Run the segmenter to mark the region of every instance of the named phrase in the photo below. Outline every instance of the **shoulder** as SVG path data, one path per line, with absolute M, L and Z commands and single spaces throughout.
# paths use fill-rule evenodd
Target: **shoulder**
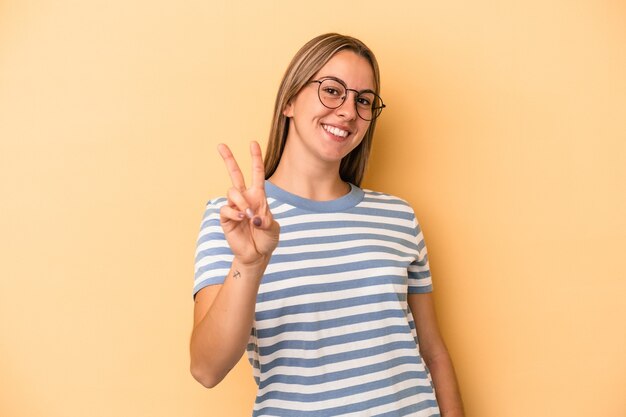
M 398 196 L 365 188 L 363 188 L 364 195 L 362 203 L 365 205 L 374 206 L 391 210 L 409 213 L 415 216 L 413 208 L 408 201 Z
M 407 222 L 406 225 L 413 229 L 413 234 L 419 237 L 421 234 L 421 227 L 414 209 L 408 201 L 401 197 L 387 193 L 372 190 L 363 188 L 364 196 L 362 203 L 363 207 L 377 210 L 380 214 L 384 213 L 388 217 L 392 217 L 398 219 L 402 219 Z
M 208 200 L 205 205 L 204 210 L 204 218 L 211 217 L 209 216 L 215 215 L 219 216 L 219 212 L 222 206 L 223 206 L 227 203 L 227 199 L 224 197 L 219 197 Z
M 218 210 L 227 203 L 227 199 L 224 197 L 215 197 L 217 198 L 210 199 L 206 204 L 205 209 L 218 209 Z
M 220 213 L 220 208 L 227 203 L 227 199 L 223 197 L 219 197 L 208 200 L 204 208 L 204 211 L 202 216 L 201 229 L 211 226 L 219 225 Z

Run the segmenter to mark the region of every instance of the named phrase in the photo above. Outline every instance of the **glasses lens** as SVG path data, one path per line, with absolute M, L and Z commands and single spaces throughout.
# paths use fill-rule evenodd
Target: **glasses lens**
M 378 96 L 374 94 L 375 98 L 371 109 L 371 120 L 375 119 L 380 115 L 382 111 L 385 106 L 383 103 L 382 99 Z
M 377 95 L 372 92 L 362 92 L 357 96 L 356 101 L 356 108 L 359 116 L 365 120 L 371 120 L 377 116 L 376 109 L 380 107 L 381 101 Z
M 346 87 L 339 81 L 332 79 L 325 79 L 320 82 L 318 93 L 321 103 L 328 108 L 335 109 L 341 106 L 345 101 L 347 94 Z M 384 106 L 381 97 L 370 91 L 363 91 L 355 99 L 355 104 L 358 116 L 367 121 L 373 120 L 379 116 Z
M 345 99 L 346 95 L 346 89 L 342 84 L 335 80 L 331 79 L 325 79 L 320 83 L 319 90 L 319 98 L 323 105 L 327 107 L 332 109 L 337 108 L 342 104 Z

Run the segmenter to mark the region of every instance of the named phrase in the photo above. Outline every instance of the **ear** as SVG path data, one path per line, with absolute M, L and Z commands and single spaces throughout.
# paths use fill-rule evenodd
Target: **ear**
M 289 117 L 287 118 L 293 117 L 293 105 L 292 101 L 289 101 L 282 112 L 284 116 Z

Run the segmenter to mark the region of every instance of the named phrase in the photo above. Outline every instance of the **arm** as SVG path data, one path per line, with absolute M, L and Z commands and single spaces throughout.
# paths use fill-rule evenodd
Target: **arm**
M 190 344 L 190 369 L 194 378 L 208 389 L 217 385 L 238 362 L 245 350 L 252 327 L 256 297 L 262 275 L 266 266 L 264 262 L 254 266 L 244 265 L 235 258 L 224 284 L 208 286 L 202 289 L 196 294 L 194 310 L 194 324 Z
M 253 143 L 251 147 L 252 161 L 252 186 L 246 188 L 242 174 L 230 150 L 224 145 L 220 145 L 219 150 L 225 162 L 234 186 L 228 191 L 228 203 L 220 209 L 220 222 L 226 239 L 234 256 L 229 273 L 222 284 L 205 287 L 196 294 L 194 313 L 194 323 L 190 343 L 190 370 L 195 379 L 208 388 L 218 384 L 239 360 L 246 347 L 253 323 L 256 298 L 261 279 L 273 251 L 278 244 L 279 228 L 268 207 L 264 189 L 264 172 L 260 149 L 258 143 Z
M 408 303 L 413 315 L 419 342 L 420 352 L 426 363 L 431 373 L 442 417 L 464 417 L 462 402 L 452 362 L 438 328 L 432 295 L 430 292 L 423 294 L 408 294 Z

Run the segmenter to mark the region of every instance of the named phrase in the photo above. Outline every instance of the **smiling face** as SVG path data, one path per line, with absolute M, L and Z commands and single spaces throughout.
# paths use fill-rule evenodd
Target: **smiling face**
M 283 112 L 285 116 L 290 118 L 290 124 L 284 152 L 293 156 L 303 163 L 311 163 L 320 162 L 324 165 L 331 165 L 338 170 L 341 159 L 358 146 L 369 128 L 370 122 L 360 118 L 356 112 L 354 91 L 348 91 L 348 95 L 343 104 L 335 109 L 329 109 L 322 104 L 318 96 L 319 83 L 311 82 L 304 86 L 300 92 L 288 103 Z M 330 77 L 342 80 L 349 89 L 358 91 L 367 90 L 375 90 L 374 72 L 367 59 L 349 50 L 344 50 L 337 53 L 313 76 L 311 80 L 320 80 Z

